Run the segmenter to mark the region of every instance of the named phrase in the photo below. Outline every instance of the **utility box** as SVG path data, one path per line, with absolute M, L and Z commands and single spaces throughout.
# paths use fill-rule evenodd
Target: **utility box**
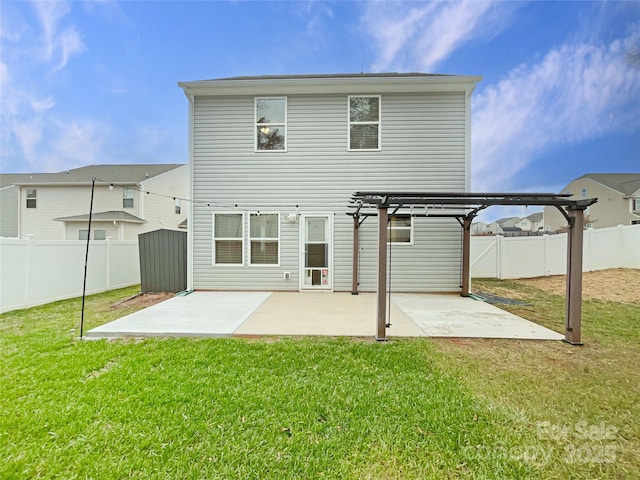
M 186 290 L 187 286 L 187 232 L 162 229 L 138 235 L 140 263 L 141 293 L 155 292 L 178 292 Z

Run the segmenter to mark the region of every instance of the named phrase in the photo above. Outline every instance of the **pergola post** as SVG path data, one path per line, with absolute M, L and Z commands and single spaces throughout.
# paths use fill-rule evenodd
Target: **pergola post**
M 358 285 L 359 281 L 358 277 L 359 247 L 359 221 L 358 216 L 354 214 L 353 217 L 353 248 L 352 271 L 352 295 L 358 295 Z
M 566 289 L 565 342 L 575 345 L 582 345 L 581 338 L 581 317 L 582 295 L 582 272 L 583 250 L 583 235 L 584 213 L 583 209 L 569 209 L 568 213 L 570 218 L 568 234 L 568 243 Z
M 472 217 L 465 217 L 462 224 L 463 232 L 463 241 L 462 264 L 462 289 L 461 296 L 466 297 L 470 297 L 470 245 Z
M 378 208 L 378 259 L 377 288 L 377 324 L 376 341 L 386 341 L 386 314 L 387 308 L 386 301 L 387 279 L 387 236 L 388 208 L 386 206 Z

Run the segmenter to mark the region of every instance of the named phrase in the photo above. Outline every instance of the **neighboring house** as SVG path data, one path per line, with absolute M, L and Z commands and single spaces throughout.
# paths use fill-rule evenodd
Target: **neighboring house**
M 521 219 L 520 217 L 505 217 L 495 221 L 495 222 L 501 229 L 517 227 Z
M 544 227 L 544 215 L 542 211 L 536 212 L 525 217 L 529 224 L 529 228 L 528 231 L 535 232 L 542 231 Z M 524 230 L 526 228 L 520 227 Z
M 598 198 L 597 202 L 589 207 L 585 212 L 585 228 L 600 228 L 640 223 L 640 173 L 601 173 L 599 174 L 586 174 L 570 182 L 561 192 L 570 193 L 574 199 L 591 198 Z M 544 207 L 544 231 L 556 231 L 566 228 L 566 220 L 555 207 Z
M 351 291 L 354 225 L 348 200 L 355 191 L 401 191 L 460 192 L 469 191 L 470 177 L 471 94 L 481 77 L 417 74 L 357 74 L 353 75 L 322 75 L 243 77 L 179 83 L 189 100 L 191 188 L 193 211 L 189 218 L 189 288 L 228 290 L 320 290 Z M 460 226 L 454 219 L 417 217 L 401 210 L 390 222 L 392 268 L 390 288 L 396 291 L 460 291 L 461 237 Z M 360 226 L 359 291 L 376 291 L 377 219 L 371 216 Z
M 471 225 L 471 234 L 474 235 L 483 235 L 488 233 L 489 231 L 489 225 L 485 222 L 473 222 Z
M 2 221 L 0 236 L 23 238 L 29 235 L 39 239 L 62 240 L 86 240 L 92 187 L 92 178 L 96 178 L 94 194 L 91 231 L 92 239 L 103 240 L 110 237 L 116 240 L 137 240 L 137 234 L 160 228 L 177 229 L 187 216 L 187 208 L 182 199 L 187 198 L 188 165 L 174 164 L 141 164 L 137 165 L 100 165 L 88 166 L 58 173 L 0 174 L 0 185 Z

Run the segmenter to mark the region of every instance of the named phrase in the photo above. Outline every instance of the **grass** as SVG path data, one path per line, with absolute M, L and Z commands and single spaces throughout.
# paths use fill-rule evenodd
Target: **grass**
M 409 340 L 380 343 L 364 340 L 313 338 L 247 340 L 243 339 L 161 339 L 106 341 L 77 341 L 80 300 L 70 300 L 0 315 L 0 452 L 0 478 L 369 478 L 472 479 L 541 478 L 637 478 L 640 467 L 634 453 L 640 450 L 638 427 L 638 359 L 637 305 L 585 303 L 584 348 L 552 342 Z M 484 282 L 482 290 L 507 286 L 534 305 L 513 311 L 559 329 L 563 300 L 511 282 Z M 87 329 L 128 313 L 108 308 L 118 300 L 136 293 L 132 288 L 89 297 L 87 307 Z M 572 458 L 560 440 L 562 427 L 574 428 L 568 435 L 575 446 Z M 616 428 L 613 439 L 595 439 L 600 426 Z M 607 462 L 594 461 L 596 452 Z

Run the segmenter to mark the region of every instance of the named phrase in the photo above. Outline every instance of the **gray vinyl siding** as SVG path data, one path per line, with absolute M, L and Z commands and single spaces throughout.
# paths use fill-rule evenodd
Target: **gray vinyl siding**
M 350 195 L 358 190 L 415 191 L 464 191 L 466 170 L 465 92 L 423 94 L 383 94 L 381 98 L 381 151 L 348 151 L 347 95 L 288 95 L 287 152 L 254 152 L 254 96 L 196 97 L 194 103 L 193 136 L 193 285 L 195 289 L 299 290 L 299 222 L 289 223 L 283 218 L 289 213 L 334 213 L 334 257 L 333 288 L 337 291 L 351 290 L 353 219 L 345 214 Z M 414 245 L 392 246 L 392 287 L 394 291 L 460 291 L 461 233 L 456 219 L 414 219 Z M 278 266 L 248 266 L 248 228 L 245 227 L 245 264 L 241 266 L 212 266 L 212 212 L 249 212 L 280 212 L 280 262 Z M 375 291 L 377 250 L 376 240 L 377 218 L 368 218 L 361 229 L 360 291 Z M 291 272 L 291 280 L 283 279 L 284 272 Z
M 0 189 L 0 237 L 19 237 L 18 219 L 20 191 L 16 186 L 8 186 Z

